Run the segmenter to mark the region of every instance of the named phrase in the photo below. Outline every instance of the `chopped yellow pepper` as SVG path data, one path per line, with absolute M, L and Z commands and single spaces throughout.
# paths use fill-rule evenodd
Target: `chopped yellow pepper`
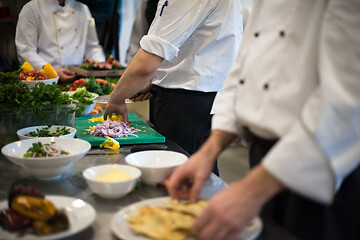
M 119 142 L 114 139 L 110 137 L 106 137 L 108 138 L 102 143 L 101 143 L 99 147 L 102 148 L 106 148 L 113 149 L 115 150 L 120 148 L 120 146 Z
M 121 122 L 123 122 L 123 117 L 118 115 L 114 115 L 112 116 L 108 116 L 108 119 L 112 121 Z M 95 117 L 88 120 L 90 122 L 88 123 L 93 122 L 103 122 L 105 121 L 103 116 L 99 117 Z
M 58 76 L 58 74 L 51 64 L 48 63 L 43 66 L 43 68 L 39 71 L 43 74 L 49 79 L 57 78 Z
M 24 62 L 22 66 L 20 67 L 24 70 L 30 72 L 34 70 L 34 69 L 29 62 Z

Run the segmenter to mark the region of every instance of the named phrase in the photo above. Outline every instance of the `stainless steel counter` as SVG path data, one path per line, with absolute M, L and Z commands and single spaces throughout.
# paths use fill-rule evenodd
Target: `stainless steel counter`
M 134 191 L 124 197 L 112 200 L 101 198 L 91 192 L 82 176 L 82 171 L 88 167 L 103 164 L 117 163 L 124 164 L 126 155 L 131 152 L 125 149 L 121 154 L 113 155 L 93 155 L 90 153 L 102 151 L 98 149 L 91 149 L 88 155 L 74 163 L 69 169 L 67 173 L 63 175 L 60 179 L 52 181 L 44 181 L 35 179 L 23 168 L 14 164 L 8 160 L 0 153 L 0 169 L 1 173 L 0 190 L 0 201 L 6 200 L 8 191 L 11 185 L 15 183 L 21 183 L 33 186 L 46 195 L 58 195 L 79 198 L 87 202 L 93 206 L 97 213 L 95 222 L 89 227 L 81 232 L 64 239 L 88 239 L 86 240 L 95 239 L 104 240 L 117 239 L 112 233 L 110 227 L 111 220 L 114 214 L 122 208 L 130 204 L 146 199 L 165 196 L 168 195 L 164 187 L 147 185 L 140 182 Z M 207 198 L 223 188 L 226 184 L 220 179 L 213 174 L 205 185 L 202 196 Z M 182 150 L 174 144 L 167 142 L 168 148 L 172 145 L 171 149 L 181 152 Z
M 21 183 L 33 186 L 46 195 L 56 195 L 67 196 L 81 199 L 87 202 L 93 206 L 97 213 L 95 222 L 89 227 L 82 231 L 63 239 L 70 240 L 114 240 L 118 239 L 112 234 L 110 226 L 111 219 L 117 211 L 131 204 L 142 200 L 164 196 L 168 195 L 164 187 L 151 186 L 143 183 L 139 183 L 135 190 L 126 196 L 118 199 L 111 200 L 102 198 L 97 196 L 91 192 L 82 176 L 82 171 L 88 167 L 108 163 L 125 163 L 125 156 L 130 153 L 128 146 L 121 154 L 113 155 L 92 154 L 90 153 L 102 151 L 97 148 L 90 150 L 89 154 L 72 165 L 63 177 L 54 181 L 42 181 L 34 178 L 23 168 L 14 164 L 8 160 L 0 153 L 0 171 L 1 175 L 0 188 L 0 201 L 6 201 L 8 191 L 11 185 L 15 183 Z M 264 228 L 262 234 L 257 238 L 266 240 L 281 239 L 296 239 L 270 221 L 264 221 Z M 201 197 L 205 198 L 209 198 L 227 185 L 213 173 L 206 183 L 201 193 Z M 168 150 L 171 150 L 185 153 L 182 149 L 168 139 L 166 143 Z M 137 144 L 137 148 L 142 147 Z

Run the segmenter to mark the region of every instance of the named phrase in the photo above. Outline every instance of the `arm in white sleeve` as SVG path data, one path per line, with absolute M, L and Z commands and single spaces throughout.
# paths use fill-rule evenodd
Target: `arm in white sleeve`
M 341 185 L 342 181 L 359 165 L 360 159 L 360 51 L 360 2 L 356 0 L 335 0 L 329 2 L 324 18 L 323 28 L 320 40 L 319 71 L 320 85 L 303 108 L 301 119 L 267 156 L 263 162 L 264 166 L 277 178 L 291 189 L 315 200 L 326 203 L 331 203 L 334 195 Z
M 103 62 L 106 60 L 104 52 L 102 47 L 99 43 L 99 42 L 94 20 L 91 16 L 90 12 L 87 8 L 88 16 L 89 16 L 88 33 L 86 37 L 86 43 L 85 58 L 89 59 L 93 59 L 96 61 Z
M 169 1 L 165 7 L 165 0 L 160 0 L 158 6 L 157 12 L 148 32 L 141 40 L 140 43 L 141 48 L 148 52 L 163 58 L 168 61 L 171 61 L 176 58 L 180 47 L 198 27 L 207 16 L 214 8 L 210 2 L 210 1 L 195 0 L 189 1 L 175 0 Z
M 36 17 L 37 14 L 33 12 L 33 10 L 27 5 L 25 5 L 19 15 L 18 22 L 17 21 L 16 31 L 15 42 L 19 61 L 21 64 L 26 61 L 30 63 L 34 68 L 38 70 L 42 68 L 42 66 L 48 62 L 37 53 L 38 43 L 38 25 Z

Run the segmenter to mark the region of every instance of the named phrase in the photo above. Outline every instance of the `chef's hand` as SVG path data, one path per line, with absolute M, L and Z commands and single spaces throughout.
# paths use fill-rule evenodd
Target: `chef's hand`
M 132 97 L 130 99 L 135 102 L 139 101 L 143 101 L 148 100 L 153 96 L 153 90 L 154 88 L 152 84 L 150 83 L 148 83 L 141 91 Z
M 68 69 L 62 68 L 56 70 L 59 76 L 59 81 L 62 83 L 70 83 L 74 81 L 76 77 L 76 76 L 75 72 L 72 71 Z
M 273 196 L 285 188 L 282 184 L 281 184 L 267 172 L 263 166 L 259 165 L 252 170 L 245 178 L 232 184 L 214 196 L 210 201 L 208 206 L 197 220 L 193 230 L 196 235 L 201 239 L 213 239 L 211 240 L 222 239 L 231 240 L 236 238 L 239 233 L 246 228 L 259 213 L 264 203 L 268 201 Z
M 204 183 L 210 175 L 213 168 L 213 161 L 210 160 L 208 154 L 204 151 L 198 151 L 187 160 L 184 164 L 180 166 L 172 173 L 166 186 L 169 193 L 172 198 L 177 199 L 188 199 L 193 202 L 197 201 L 199 194 Z
M 123 117 L 124 122 L 129 122 L 128 117 L 128 112 L 127 107 L 125 101 L 121 102 L 123 103 L 113 104 L 110 99 L 110 101 L 108 103 L 104 112 L 104 119 L 106 120 L 108 116 L 112 116 L 113 114 L 118 115 L 122 115 Z

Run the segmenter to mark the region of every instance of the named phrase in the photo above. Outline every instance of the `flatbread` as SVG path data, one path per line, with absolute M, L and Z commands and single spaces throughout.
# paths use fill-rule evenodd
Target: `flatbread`
M 154 239 L 161 240 L 181 240 L 185 239 L 191 235 L 191 230 L 195 222 L 196 218 L 202 211 L 206 207 L 207 203 L 206 201 L 201 201 L 197 203 L 181 202 L 174 200 L 166 201 L 164 203 L 167 207 L 158 206 L 150 207 L 146 205 L 140 207 L 137 213 L 127 218 L 126 220 L 130 225 L 131 230 L 137 233 L 143 234 Z
M 200 215 L 207 206 L 208 205 L 207 201 L 202 200 L 195 203 L 192 203 L 188 201 L 184 201 L 173 200 L 169 201 L 166 201 L 164 202 L 166 206 L 167 206 L 171 209 L 188 214 L 196 217 L 200 216 Z

